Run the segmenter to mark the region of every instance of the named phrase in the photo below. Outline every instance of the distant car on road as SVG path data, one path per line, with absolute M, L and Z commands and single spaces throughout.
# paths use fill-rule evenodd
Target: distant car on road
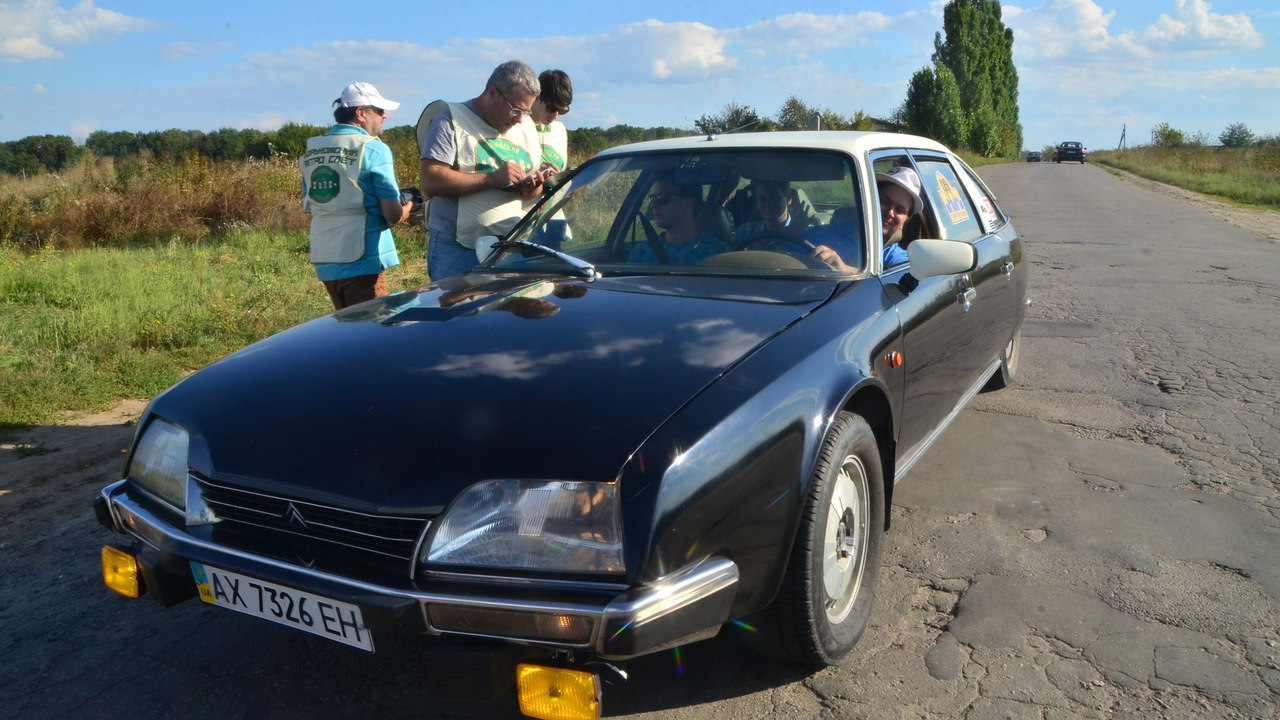
M 1060 143 L 1054 154 L 1053 161 L 1059 163 L 1065 161 L 1077 161 L 1084 164 L 1087 150 L 1081 143 L 1072 141 Z
M 1037 151 L 1028 151 L 1026 154 L 1026 162 L 1041 162 L 1042 158 L 1041 156 L 1041 152 Z

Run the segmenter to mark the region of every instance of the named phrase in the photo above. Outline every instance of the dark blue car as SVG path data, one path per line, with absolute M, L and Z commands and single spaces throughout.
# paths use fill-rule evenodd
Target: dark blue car
M 256 343 L 189 376 L 154 399 L 141 419 L 121 476 L 94 503 L 99 519 L 121 535 L 103 551 L 104 574 L 110 587 L 132 597 L 149 594 L 165 606 L 192 598 L 370 652 L 393 636 L 420 636 L 428 647 L 480 647 L 530 716 L 548 717 L 548 702 L 576 717 L 598 717 L 602 665 L 712 637 L 735 619 L 753 624 L 763 651 L 817 668 L 838 661 L 860 638 L 869 617 L 894 489 L 976 392 L 1011 383 L 1017 371 L 1029 269 L 1018 234 L 978 176 L 943 146 L 920 137 L 881 133 L 810 132 L 745 134 L 677 139 L 613 148 L 559 178 L 509 235 L 481 242 L 475 272 L 341 310 Z M 902 238 L 910 262 L 885 269 L 876 176 L 897 166 L 910 166 L 921 180 L 922 212 Z M 767 182 L 786 195 L 786 226 L 770 229 L 753 197 Z M 675 252 L 676 212 L 693 214 L 704 253 Z M 559 249 L 535 243 L 549 222 L 559 222 Z M 819 245 L 837 249 L 843 268 L 818 260 Z

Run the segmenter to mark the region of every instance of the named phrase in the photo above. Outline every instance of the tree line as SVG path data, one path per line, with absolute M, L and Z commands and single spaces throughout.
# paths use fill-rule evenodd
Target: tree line
M 303 152 L 307 139 L 327 131 L 329 126 L 289 123 L 276 130 L 238 129 L 224 128 L 210 132 L 174 129 L 144 132 L 116 131 L 94 131 L 81 145 L 67 135 L 41 135 L 0 143 L 0 173 L 33 175 L 42 171 L 61 172 L 85 158 L 98 157 L 126 158 L 145 153 L 158 160 L 180 161 L 195 155 L 211 160 L 228 161 L 269 158 L 277 155 L 298 156 Z M 689 131 L 666 127 L 644 128 L 621 124 L 608 128 L 592 127 L 569 130 L 569 144 L 574 153 L 589 156 L 609 147 L 621 144 L 686 135 Z M 397 152 L 416 152 L 415 126 L 406 125 L 387 129 L 381 137 Z

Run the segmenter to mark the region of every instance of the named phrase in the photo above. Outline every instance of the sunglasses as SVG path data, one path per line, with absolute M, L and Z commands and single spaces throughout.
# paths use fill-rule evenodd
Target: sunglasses
M 562 108 L 549 104 L 546 104 L 545 106 L 548 113 L 560 115 L 564 115 L 569 113 L 570 108 L 566 106 Z
M 677 198 L 687 198 L 690 196 L 672 192 L 665 192 L 656 194 L 650 196 L 649 199 L 651 205 L 660 204 L 665 204 Z

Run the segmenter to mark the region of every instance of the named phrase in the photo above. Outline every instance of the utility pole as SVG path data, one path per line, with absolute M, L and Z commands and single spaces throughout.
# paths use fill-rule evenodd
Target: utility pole
M 1127 126 L 1124 124 L 1122 124 L 1122 135 L 1121 133 L 1119 144 L 1117 148 L 1118 150 L 1122 150 L 1126 149 L 1126 134 Z

